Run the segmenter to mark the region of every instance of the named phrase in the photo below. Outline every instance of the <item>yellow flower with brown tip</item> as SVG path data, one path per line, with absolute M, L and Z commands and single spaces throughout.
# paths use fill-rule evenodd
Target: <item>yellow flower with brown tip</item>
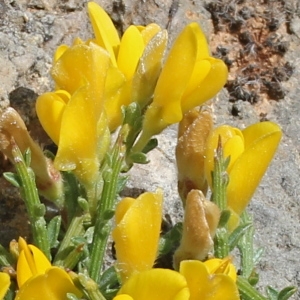
M 215 151 L 220 136 L 223 150 L 224 157 L 230 157 L 230 162 L 227 171 L 229 175 L 229 183 L 227 189 L 227 205 L 235 214 L 239 215 L 244 211 L 273 157 L 280 141 L 282 134 L 280 127 L 276 124 L 272 122 L 261 122 L 252 125 L 241 131 L 239 129 L 225 125 L 219 127 L 214 130 L 209 137 L 207 142 L 205 166 L 206 174 L 208 182 L 212 186 L 211 172 L 213 172 Z
M 41 294 L 44 300 L 60 300 L 67 299 L 67 293 L 73 293 L 79 297 L 81 296 L 81 292 L 76 288 L 67 272 L 57 267 L 53 267 L 47 258 L 40 249 L 30 244 L 28 245 L 24 239 L 20 237 L 19 240 L 19 257 L 17 263 L 17 280 L 19 288 L 15 300 L 26 300 L 30 299 L 35 300 L 41 299 Z
M 159 133 L 165 128 L 171 124 L 181 121 L 184 113 L 193 108 L 202 104 L 217 94 L 224 85 L 227 79 L 228 70 L 223 61 L 210 56 L 206 39 L 202 31 L 197 23 L 191 23 L 185 27 L 176 40 L 171 49 L 158 80 L 154 93 L 153 100 L 146 112 L 143 127 L 143 136 L 140 140 L 145 140 L 139 148 L 142 149 L 147 140 L 152 136 Z
M 162 205 L 163 199 L 161 190 L 155 193 L 148 192 L 141 195 L 136 199 L 130 198 L 125 198 L 117 205 L 115 217 L 116 225 L 112 233 L 113 238 L 115 242 L 116 255 L 117 259 L 117 267 L 121 275 L 122 281 L 126 281 L 132 274 L 151 269 L 155 261 L 157 255 L 159 238 L 162 219 Z

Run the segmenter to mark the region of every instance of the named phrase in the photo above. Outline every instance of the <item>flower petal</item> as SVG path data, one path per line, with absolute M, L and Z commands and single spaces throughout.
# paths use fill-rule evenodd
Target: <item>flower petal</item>
M 133 299 L 138 300 L 189 300 L 189 291 L 187 287 L 186 281 L 183 276 L 176 272 L 168 269 L 152 269 L 147 271 L 146 271 L 132 275 L 126 283 L 120 288 L 119 294 L 125 294 L 130 295 Z
M 24 239 L 20 237 L 18 243 L 19 241 L 20 254 L 17 263 L 17 276 L 18 286 L 20 287 L 28 280 L 32 277 L 39 274 L 44 274 L 47 269 L 51 267 L 51 264 L 47 258 L 42 251 L 33 245 L 28 245 Z
M 105 80 L 105 76 L 109 67 L 110 59 L 108 54 L 104 49 L 93 43 L 88 44 L 90 45 L 82 44 L 75 45 L 66 50 L 54 64 L 51 70 L 51 74 L 58 86 L 72 94 L 79 88 L 88 82 L 93 88 L 97 92 L 101 95 L 103 92 L 103 87 Z
M 58 92 L 48 92 L 50 93 L 45 93 L 38 97 L 36 103 L 36 110 L 37 114 L 42 126 L 54 143 L 57 145 L 59 144 L 59 138 L 61 126 L 61 122 L 63 113 L 66 106 L 66 103 Z
M 30 279 L 21 287 L 16 296 L 15 300 L 29 300 L 27 299 L 36 300 L 40 300 L 42 295 L 42 300 L 67 300 L 67 293 L 74 293 L 78 298 L 82 296 L 81 292 L 75 287 L 69 275 L 63 270 L 57 267 L 52 267 L 44 274 L 38 275 Z
M 0 273 L 0 299 L 4 299 L 4 297 L 6 294 L 9 288 L 10 284 L 10 277 L 7 273 L 1 272 Z
M 117 54 L 119 49 L 120 41 L 118 33 L 111 19 L 105 11 L 99 5 L 94 2 L 88 2 L 88 10 L 93 29 L 95 34 L 98 45 L 102 47 L 108 51 L 110 55 L 113 65 L 117 67 L 116 60 Z
M 54 163 L 57 168 L 62 171 L 75 170 L 76 174 L 82 182 L 93 184 L 98 171 L 99 166 L 98 153 L 98 130 L 97 126 L 100 116 L 97 111 L 96 107 L 98 106 L 97 101 L 101 101 L 91 88 L 88 86 L 83 86 L 74 93 L 65 109 L 62 119 L 61 126 L 61 131 L 58 150 Z
M 222 60 L 213 58 L 214 57 L 210 57 L 205 59 L 206 61 L 210 63 L 211 67 L 209 72 L 205 78 L 198 84 L 194 91 L 189 94 L 185 94 L 182 100 L 182 111 L 185 112 L 196 106 L 198 106 L 202 104 L 216 95 L 222 88 L 225 84 L 227 80 L 228 72 L 227 66 L 225 64 Z M 203 63 L 198 65 L 199 68 L 203 64 L 203 73 L 202 78 L 208 70 L 207 63 Z
M 125 204 L 122 203 L 118 205 L 116 214 L 118 223 L 112 233 L 115 244 L 118 265 L 123 281 L 127 279 L 135 272 L 140 272 L 146 270 L 151 269 L 156 258 L 162 217 L 162 194 L 160 191 L 156 193 L 145 193 L 140 196 L 134 201 L 125 199 Z
M 240 215 L 247 205 L 260 181 L 267 169 L 274 155 L 280 141 L 282 134 L 280 127 L 276 124 L 271 122 L 262 122 L 260 123 L 254 124 L 242 131 L 245 141 L 245 152 L 237 159 L 232 168 L 230 174 L 230 180 L 227 189 L 228 206 Z
M 155 107 L 160 107 L 162 114 L 161 116 L 166 124 L 172 124 L 182 120 L 181 99 L 191 76 L 197 56 L 197 39 L 191 25 L 187 25 L 183 30 L 176 40 L 170 51 L 169 55 L 158 80 L 154 94 L 153 104 L 147 109 L 150 110 L 152 105 Z
M 139 60 L 143 52 L 145 47 L 143 39 L 139 30 L 133 24 L 127 28 L 122 37 L 120 45 L 119 50 L 117 61 L 118 67 L 128 80 L 132 78 L 137 66 Z

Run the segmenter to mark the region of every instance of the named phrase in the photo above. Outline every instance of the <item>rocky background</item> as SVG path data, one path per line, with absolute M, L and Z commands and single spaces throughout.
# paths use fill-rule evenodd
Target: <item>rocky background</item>
M 129 24 L 146 24 L 154 22 L 169 30 L 171 42 L 174 37 L 187 23 L 195 21 L 200 23 L 210 42 L 213 53 L 225 61 L 230 71 L 229 81 L 225 88 L 210 104 L 214 112 L 216 124 L 229 124 L 243 128 L 248 125 L 261 120 L 271 120 L 280 124 L 284 135 L 276 156 L 263 179 L 249 207 L 254 216 L 256 229 L 255 239 L 257 247 L 262 247 L 266 250 L 258 267 L 260 275 L 260 286 L 270 285 L 278 289 L 291 285 L 300 286 L 300 200 L 300 104 L 299 100 L 300 64 L 300 0 L 257 0 L 251 1 L 235 0 L 231 1 L 199 0 L 96 0 L 108 11 L 121 33 Z M 76 36 L 86 39 L 92 35 L 85 7 L 87 0 L 0 0 L 0 103 L 2 107 L 10 105 L 18 109 L 23 115 L 26 123 L 34 136 L 41 137 L 34 111 L 34 101 L 38 95 L 54 88 L 49 74 L 53 53 L 57 46 L 63 43 L 70 45 Z M 134 167 L 131 172 L 131 177 L 126 192 L 136 195 L 145 190 L 154 190 L 158 187 L 163 187 L 165 196 L 165 212 L 170 215 L 173 222 L 180 220 L 182 214 L 181 205 L 176 190 L 176 171 L 174 155 L 174 149 L 176 142 L 176 127 L 170 127 L 159 138 L 159 147 L 150 154 L 151 165 Z M 17 192 L 1 177 L 0 182 L 0 242 L 7 246 L 10 239 L 28 235 L 28 227 L 23 206 Z M 0 166 L 1 171 L 11 168 L 1 157 Z M 300 299 L 300 292 L 292 299 Z M 43 137 L 41 143 L 48 141 Z

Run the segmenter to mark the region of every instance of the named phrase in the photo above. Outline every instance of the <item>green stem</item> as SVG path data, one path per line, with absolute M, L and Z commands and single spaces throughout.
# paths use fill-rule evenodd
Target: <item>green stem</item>
M 215 257 L 223 259 L 229 255 L 229 248 L 228 239 L 229 237 L 227 229 L 223 227 L 224 228 L 218 228 L 214 239 L 214 253 Z
M 219 207 L 221 211 L 227 209 L 227 200 L 226 193 L 228 182 L 228 175 L 226 170 L 227 168 L 228 163 L 228 159 L 225 159 L 223 155 L 223 151 L 222 146 L 220 138 L 219 141 L 218 146 L 216 150 L 216 155 L 214 159 L 214 168 L 212 182 L 213 186 L 213 190 L 212 201 Z
M 109 221 L 113 215 L 112 212 L 116 198 L 118 183 L 119 175 L 123 164 L 124 158 L 124 153 L 122 145 L 121 146 L 122 140 L 118 139 L 113 151 L 110 168 L 106 171 L 103 175 L 104 184 L 101 197 L 96 214 L 96 219 L 92 247 L 91 251 L 90 262 L 89 275 L 95 282 L 99 283 L 101 267 L 102 265 L 108 238 L 111 231 L 111 225 Z
M 252 224 L 246 231 L 244 235 L 241 238 L 238 244 L 238 248 L 240 252 L 241 256 L 241 268 L 242 276 L 246 278 L 248 278 L 251 274 L 254 268 L 254 250 L 253 246 L 254 240 L 253 241 L 254 233 L 254 229 Z M 252 217 L 245 211 L 244 211 L 241 217 L 242 224 L 249 223 L 253 224 L 252 223 Z
M 219 137 L 218 146 L 216 150 L 216 155 L 214 159 L 214 169 L 212 179 L 213 186 L 213 190 L 212 201 L 219 207 L 222 212 L 227 209 L 227 198 L 226 193 L 228 182 L 228 175 L 226 171 L 228 164 L 228 159 L 224 159 L 223 152 L 221 141 Z M 219 223 L 219 228 L 217 229 L 216 234 L 214 238 L 214 255 L 219 258 L 223 258 L 229 255 L 229 235 L 227 227 L 227 223 L 220 225 Z
M 84 226 L 84 222 L 90 218 L 89 214 L 86 214 L 82 215 L 74 216 L 67 231 L 61 243 L 56 256 L 55 257 L 53 264 L 58 266 L 65 267 L 65 260 L 74 248 L 72 245 L 72 238 L 77 237 L 81 237 L 84 235 L 85 231 Z
M 245 278 L 238 276 L 237 279 L 236 283 L 239 290 L 240 296 L 241 296 L 241 300 L 267 300 L 267 298 L 263 296 L 252 286 L 250 284 Z
M 66 226 L 67 227 L 75 215 L 77 210 L 78 210 L 78 204 L 77 200 L 80 194 L 79 192 L 78 183 L 76 177 L 70 172 L 63 172 L 63 177 L 66 184 L 64 185 L 65 203 L 65 207 L 67 215 Z
M 15 142 L 12 142 L 12 154 L 14 158 L 14 164 L 18 175 L 20 180 L 20 185 L 21 195 L 24 201 L 27 210 L 34 242 L 34 243 L 50 260 L 50 247 L 46 225 L 46 222 L 44 218 L 45 212 L 45 206 L 40 201 L 37 190 L 35 181 L 35 177 L 34 173 L 31 168 L 26 165 L 23 155 L 18 147 Z

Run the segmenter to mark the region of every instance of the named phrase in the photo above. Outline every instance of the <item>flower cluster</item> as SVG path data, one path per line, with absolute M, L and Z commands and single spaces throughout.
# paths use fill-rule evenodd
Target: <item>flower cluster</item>
M 226 83 L 228 70 L 223 61 L 211 56 L 205 36 L 197 23 L 188 24 L 178 36 L 167 55 L 168 34 L 156 24 L 128 27 L 121 38 L 111 19 L 99 5 L 90 1 L 87 6 L 95 37 L 86 41 L 76 38 L 72 46 L 62 45 L 55 51 L 51 73 L 55 86 L 53 91 L 40 95 L 36 103 L 37 114 L 45 131 L 57 146 L 57 152 L 51 160 L 32 139 L 18 113 L 12 107 L 0 112 L 0 149 L 14 164 L 17 173 L 6 173 L 5 178 L 20 189 L 27 210 L 34 244 L 28 244 L 21 236 L 18 242 L 12 242 L 8 252 L 0 244 L 0 299 L 31 299 L 144 300 L 150 299 L 257 300 L 265 299 L 254 286 L 253 228 L 246 207 L 274 155 L 282 134 L 278 125 L 271 122 L 256 123 L 243 130 L 224 125 L 214 129 L 211 115 L 207 108 L 195 108 L 215 96 Z M 182 222 L 163 226 L 163 191 L 145 192 L 136 198 L 119 196 L 127 180 L 123 175 L 136 163 L 147 163 L 147 153 L 158 145 L 154 137 L 170 125 L 179 123 L 176 157 L 178 169 L 178 191 L 182 200 L 184 215 Z M 45 216 L 46 210 L 38 195 L 38 191 L 57 206 L 57 215 L 49 221 Z M 113 241 L 112 247 L 115 253 L 115 264 L 104 270 L 104 259 L 110 236 Z M 286 299 L 295 292 L 295 288 L 287 288 L 280 292 L 270 290 L 281 299 Z M 237 247 L 240 254 L 240 263 L 236 262 L 230 251 Z M 212 193 L 211 200 L 206 199 L 209 187 Z

